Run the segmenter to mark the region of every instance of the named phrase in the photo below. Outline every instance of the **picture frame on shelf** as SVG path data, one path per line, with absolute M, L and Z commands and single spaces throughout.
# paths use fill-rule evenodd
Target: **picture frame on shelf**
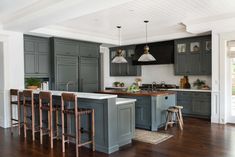
M 199 52 L 200 50 L 200 42 L 191 42 L 190 45 L 190 52 Z
M 186 51 L 186 44 L 184 43 L 180 43 L 182 44 L 177 44 L 177 49 L 178 53 L 185 53 Z

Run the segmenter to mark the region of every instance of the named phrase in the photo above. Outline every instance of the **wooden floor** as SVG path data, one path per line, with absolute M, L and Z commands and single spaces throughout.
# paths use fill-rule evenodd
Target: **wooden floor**
M 146 157 L 235 157 L 235 126 L 231 125 L 222 125 L 212 124 L 207 121 L 199 119 L 187 118 L 185 121 L 184 131 L 181 132 L 177 127 L 170 128 L 167 132 L 175 136 L 166 141 L 156 145 L 148 144 L 140 142 L 135 141 L 130 145 L 124 147 L 119 151 L 110 155 L 98 152 L 92 152 L 85 148 L 81 149 L 80 157 Z M 24 141 L 24 137 L 18 137 L 15 133 L 12 137 L 8 129 L 0 129 L 0 156 L 3 157 L 75 157 L 75 150 L 73 145 L 68 146 L 66 154 L 61 153 L 61 146 L 60 141 L 57 141 L 54 149 L 50 149 L 48 142 L 41 146 L 39 143 L 38 136 L 36 142 L 31 142 L 31 140 Z M 166 131 L 161 130 L 162 133 Z

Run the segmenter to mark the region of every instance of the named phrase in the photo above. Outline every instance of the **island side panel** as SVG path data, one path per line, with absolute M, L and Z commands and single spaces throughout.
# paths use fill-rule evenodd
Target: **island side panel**
M 168 94 L 170 95 L 166 95 L 152 96 L 151 99 L 151 130 L 153 131 L 157 131 L 158 129 L 159 128 L 164 126 L 166 122 L 166 110 L 171 106 L 175 106 L 176 104 L 176 95 L 174 94 Z
M 132 138 L 134 138 L 135 128 L 135 104 L 133 101 L 132 103 L 128 103 L 117 105 L 118 107 L 118 134 L 119 146 L 122 146 L 128 144 L 132 142 Z
M 95 136 L 96 150 L 102 152 L 109 154 L 118 150 L 119 150 L 119 147 L 117 137 L 117 113 L 116 98 L 113 98 L 101 100 L 87 99 L 79 98 L 78 101 L 78 106 L 82 108 L 93 108 L 95 111 Z M 85 127 L 86 119 L 85 121 L 83 117 L 82 127 Z M 83 136 L 83 140 L 87 138 Z

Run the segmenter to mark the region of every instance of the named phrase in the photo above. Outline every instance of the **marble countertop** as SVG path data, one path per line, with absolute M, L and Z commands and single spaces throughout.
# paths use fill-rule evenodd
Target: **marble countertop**
M 183 91 L 196 92 L 211 92 L 211 90 L 195 89 L 167 89 L 170 91 Z
M 51 95 L 57 96 L 61 96 L 62 93 L 75 93 L 73 94 L 77 95 L 78 98 L 95 99 L 100 99 L 98 100 L 113 98 L 117 98 L 117 95 L 105 94 L 93 93 L 77 92 L 60 91 L 51 90 L 47 90 L 53 94 Z M 33 93 L 37 94 L 42 90 L 33 90 Z M 23 91 L 22 89 L 21 91 Z
M 124 104 L 129 103 L 135 102 L 136 100 L 136 99 L 122 98 L 117 98 L 116 101 L 116 105 Z

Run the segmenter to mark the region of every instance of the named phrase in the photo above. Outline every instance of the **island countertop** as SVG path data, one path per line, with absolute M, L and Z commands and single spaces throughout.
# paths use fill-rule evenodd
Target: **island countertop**
M 99 93 L 108 94 L 121 95 L 136 96 L 160 96 L 164 95 L 162 96 L 166 95 L 175 94 L 177 93 L 173 91 L 147 91 L 131 92 L 124 91 L 110 90 L 104 90 L 102 91 L 97 92 Z
M 102 93 L 104 94 L 100 93 L 92 93 L 78 92 L 74 92 L 62 91 L 48 90 L 48 92 L 51 92 L 53 96 L 61 96 L 62 93 L 73 93 L 79 98 L 94 99 L 102 100 L 103 99 L 116 98 L 117 96 L 118 95 L 113 95 L 106 93 L 108 94 Z M 40 91 L 44 91 L 42 90 L 33 90 L 34 95 L 35 94 L 39 94 Z M 21 92 L 24 90 L 20 90 Z

